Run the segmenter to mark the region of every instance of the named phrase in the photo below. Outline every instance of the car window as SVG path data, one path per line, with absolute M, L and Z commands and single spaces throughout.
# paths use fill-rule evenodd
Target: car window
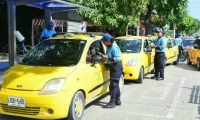
M 172 40 L 173 46 L 177 46 L 178 45 L 175 39 Z
M 115 39 L 116 43 L 119 47 L 122 53 L 139 53 L 141 50 L 142 40 L 140 39 Z
M 200 47 L 200 40 L 195 40 L 193 44 L 193 46 Z
M 66 40 L 45 40 L 43 41 L 30 51 L 27 56 L 26 56 L 22 59 L 21 64 L 31 65 L 44 66 L 72 66 L 77 64 L 78 63 L 81 56 L 84 48 L 86 44 L 86 41 L 84 40 L 70 40 L 64 39 Z
M 167 46 L 171 46 L 172 44 L 170 39 L 168 39 L 167 42 Z
M 96 41 L 92 43 L 87 51 L 88 51 L 86 57 L 86 64 L 92 63 L 91 62 L 92 56 L 96 55 L 98 51 L 99 52 L 105 54 L 103 48 L 102 44 L 98 41 Z

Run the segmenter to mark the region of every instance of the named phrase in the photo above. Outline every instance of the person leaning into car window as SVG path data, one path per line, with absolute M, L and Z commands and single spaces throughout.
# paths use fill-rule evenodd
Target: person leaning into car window
M 55 24 L 51 21 L 48 26 L 48 28 L 44 29 L 41 34 L 40 36 L 40 40 L 44 40 L 45 39 L 50 38 L 55 34 L 57 34 L 55 30 L 53 30 L 54 25 Z
M 162 35 L 162 30 L 157 30 L 156 32 L 158 37 L 155 42 L 155 45 L 151 45 L 152 48 L 156 48 L 155 49 L 154 66 L 155 72 L 154 76 L 150 77 L 153 79 L 160 80 L 164 80 L 164 76 L 165 60 L 165 52 L 166 44 L 167 44 L 165 39 Z M 160 73 L 160 77 L 159 75 Z
M 120 49 L 117 45 L 113 43 L 113 38 L 110 34 L 106 33 L 105 33 L 100 41 L 101 42 L 107 47 L 106 54 L 106 55 L 99 53 L 105 62 L 109 67 L 110 71 L 110 86 L 109 86 L 111 98 L 110 97 L 110 102 L 106 105 L 102 107 L 105 108 L 114 108 L 116 104 L 117 105 L 121 105 L 120 95 L 120 91 L 119 84 L 120 78 L 123 72 L 123 68 L 121 60 L 121 53 Z

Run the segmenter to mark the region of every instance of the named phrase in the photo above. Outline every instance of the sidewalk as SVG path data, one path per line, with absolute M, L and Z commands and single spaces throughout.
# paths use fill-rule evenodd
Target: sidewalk
M 9 68 L 9 61 L 8 56 L 7 56 L 2 53 L 0 53 L 0 75 Z M 16 59 L 17 61 L 18 63 L 19 61 L 23 56 L 24 55 L 17 55 Z

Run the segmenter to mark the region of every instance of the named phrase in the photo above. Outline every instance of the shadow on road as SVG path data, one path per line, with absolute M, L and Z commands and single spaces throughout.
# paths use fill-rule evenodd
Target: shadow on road
M 198 110 L 197 108 L 198 111 L 197 111 L 200 116 L 200 86 L 193 86 L 193 88 L 189 88 L 187 89 L 191 89 L 191 93 L 190 98 L 188 103 L 195 104 L 199 105 L 198 106 Z M 200 117 L 196 117 L 199 118 L 200 120 Z
M 193 64 L 191 65 L 187 65 L 187 63 L 185 62 L 180 62 L 176 65 L 175 66 L 175 67 L 179 67 L 179 68 L 191 71 L 198 71 L 196 67 L 197 66 Z

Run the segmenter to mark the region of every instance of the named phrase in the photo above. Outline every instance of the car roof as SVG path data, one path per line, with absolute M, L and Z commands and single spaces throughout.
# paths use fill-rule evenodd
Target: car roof
M 55 37 L 49 38 L 49 40 L 60 40 L 64 39 L 62 40 L 66 39 L 70 40 L 68 39 L 73 40 L 81 40 L 92 41 L 98 39 L 100 40 L 102 37 L 101 35 L 97 35 L 86 33 L 74 33 L 76 34 L 70 33 L 63 33 L 65 34 L 60 34 Z
M 129 38 L 138 39 L 146 39 L 150 37 L 142 36 L 134 36 L 128 35 L 126 36 L 121 36 L 114 38 L 117 39 L 131 39 Z

